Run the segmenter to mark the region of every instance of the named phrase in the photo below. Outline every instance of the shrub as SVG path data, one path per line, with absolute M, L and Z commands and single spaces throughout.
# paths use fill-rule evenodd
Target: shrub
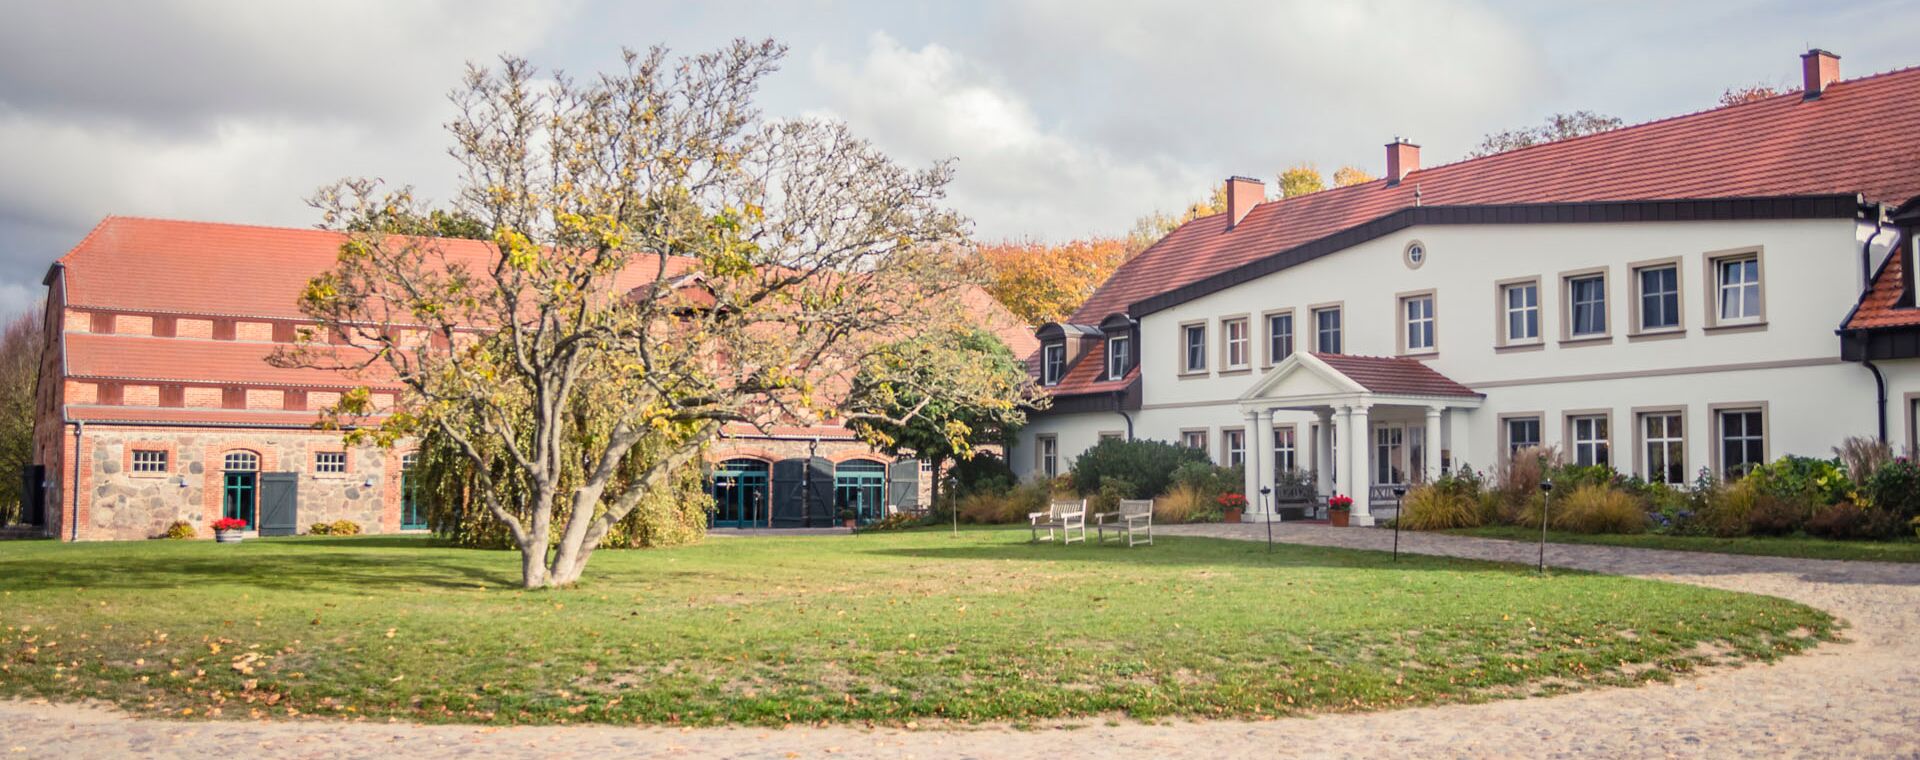
M 1863 492 L 1873 508 L 1900 518 L 1902 523 L 1920 515 L 1920 466 L 1905 457 L 1889 461 L 1874 471 L 1864 484 Z
M 1554 500 L 1554 512 L 1551 517 L 1552 526 L 1557 529 L 1578 533 L 1593 534 L 1607 533 L 1622 534 L 1633 534 L 1645 532 L 1648 517 L 1642 503 L 1633 495 L 1624 490 L 1607 485 L 1588 484 L 1578 487 L 1564 498 Z
M 1549 471 L 1560 458 L 1555 447 L 1528 447 L 1515 452 L 1496 469 L 1495 478 L 1499 485 L 1494 491 L 1496 495 L 1495 518 L 1503 523 L 1538 527 L 1541 500 L 1539 485 L 1547 476 Z
M 1849 500 L 1853 490 L 1853 482 L 1834 460 L 1825 460 L 1789 455 L 1752 469 L 1744 479 L 1752 482 L 1763 494 L 1791 501 L 1809 513 L 1823 505 Z
M 1834 539 L 1850 539 L 1866 537 L 1869 527 L 1867 511 L 1852 503 L 1838 503 L 1821 510 L 1808 521 L 1805 527 L 1806 532 L 1815 536 Z
M 1786 498 L 1761 491 L 1757 496 L 1748 518 L 1749 531 L 1754 535 L 1775 536 L 1789 535 L 1801 530 L 1812 515 L 1814 509 L 1800 499 Z
M 1208 461 L 1182 463 L 1172 474 L 1172 478 L 1174 486 L 1183 486 L 1194 490 L 1209 499 L 1231 492 L 1239 492 L 1244 486 L 1244 470 L 1242 466 L 1226 467 L 1217 466 Z
M 175 540 L 193 539 L 198 536 L 197 530 L 188 521 L 181 520 L 171 523 L 164 533 L 163 538 Z
M 362 534 L 362 527 L 356 522 L 349 520 L 342 519 L 334 521 L 331 525 L 330 535 L 341 536 L 350 536 Z
M 328 535 L 332 532 L 330 523 L 318 522 L 309 526 L 309 535 Z
M 983 492 L 972 493 L 956 501 L 960 521 L 978 524 L 1005 524 L 1026 522 L 1029 514 L 1047 510 L 1053 491 L 1050 481 L 1037 480 L 1020 484 L 1002 494 Z
M 945 491 L 957 497 L 982 492 L 1004 494 L 1016 484 L 1018 480 L 1003 458 L 991 452 L 979 451 L 970 459 L 960 459 L 953 462 L 947 473 L 951 486 Z
M 1440 530 L 1475 527 L 1486 523 L 1479 489 L 1462 487 L 1459 480 L 1450 476 L 1444 476 L 1431 484 L 1416 486 L 1405 495 L 1399 526 L 1411 530 Z
M 1730 485 L 1714 489 L 1706 494 L 1704 500 L 1694 518 L 1700 532 L 1721 537 L 1731 537 L 1743 535 L 1750 529 L 1750 519 L 1761 494 L 1753 483 L 1743 479 Z
M 1095 494 L 1105 478 L 1117 478 L 1133 484 L 1137 489 L 1127 498 L 1147 498 L 1165 491 L 1173 485 L 1173 475 L 1176 469 L 1187 463 L 1211 464 L 1203 451 L 1159 441 L 1109 439 L 1101 441 L 1074 460 L 1071 467 L 1072 489 L 1081 494 Z
M 1137 498 L 1132 495 L 1138 492 L 1138 487 L 1131 482 L 1120 478 L 1109 477 L 1104 478 L 1098 491 L 1089 497 L 1089 509 L 1095 512 L 1117 511 L 1119 500 Z
M 1154 504 L 1154 519 L 1156 523 L 1218 522 L 1221 518 L 1217 503 L 1191 486 L 1178 485 L 1156 498 Z
M 897 512 L 882 519 L 857 528 L 856 533 L 895 531 L 925 526 L 933 523 L 934 518 L 913 513 Z

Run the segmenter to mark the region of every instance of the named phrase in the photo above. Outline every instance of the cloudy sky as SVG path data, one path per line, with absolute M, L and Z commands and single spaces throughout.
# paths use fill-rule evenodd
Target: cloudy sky
M 444 96 L 468 63 L 510 52 L 576 74 L 610 67 L 622 46 L 706 50 L 734 37 L 777 37 L 792 49 L 761 99 L 769 114 L 839 117 L 903 161 L 959 160 L 952 200 L 983 238 L 1057 239 L 1122 232 L 1142 213 L 1179 208 L 1231 173 L 1269 178 L 1295 161 L 1382 171 L 1384 143 L 1398 135 L 1422 144 L 1427 165 L 1459 158 L 1487 132 L 1535 122 L 1556 110 L 1591 109 L 1636 122 L 1709 107 L 1729 85 L 1798 86 L 1798 54 L 1812 44 L 1839 53 L 1846 77 L 1920 64 L 1909 33 L 1920 28 L 1920 5 L 1894 2 L 1596 2 L 1592 4 L 1439 0 L 1408 2 L 1063 0 L 1059 2 L 716 2 L 704 3 L 332 0 L 308 6 L 247 0 L 125 3 L 0 1 L 0 311 L 12 312 L 39 298 L 44 268 L 106 214 L 307 226 L 317 219 L 303 201 L 317 186 L 345 176 L 375 176 L 445 198 L 452 176 L 441 127 L 450 112 Z

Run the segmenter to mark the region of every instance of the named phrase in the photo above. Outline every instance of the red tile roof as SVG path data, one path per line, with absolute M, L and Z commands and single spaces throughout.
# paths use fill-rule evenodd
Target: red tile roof
M 227 427 L 251 427 L 312 428 L 321 417 L 318 413 L 310 411 L 223 409 L 192 407 L 159 407 L 68 405 L 67 419 L 109 424 L 116 423 L 148 423 L 181 424 Z M 377 416 L 364 420 L 362 424 L 376 424 L 383 418 Z
M 67 377 L 174 383 L 205 383 L 258 386 L 353 387 L 394 387 L 384 366 L 371 367 L 364 373 L 352 374 L 320 368 L 283 368 L 270 365 L 267 360 L 277 346 L 269 343 L 217 341 L 77 333 L 65 334 Z
M 1909 246 L 1903 244 L 1890 255 L 1868 291 L 1863 295 L 1856 309 L 1843 328 L 1849 330 L 1894 327 L 1920 326 L 1920 308 L 1896 306 L 1903 294 L 1904 260 Z
M 1059 383 L 1046 389 L 1053 396 L 1081 395 L 1125 391 L 1139 372 L 1136 366 L 1119 380 L 1108 380 L 1106 372 L 1105 340 L 1091 340 L 1092 345 L 1068 370 Z
M 1185 224 L 1125 264 L 1075 313 L 1072 322 L 1092 323 L 1150 297 L 1413 205 L 1416 191 L 1425 205 L 1471 205 L 1861 193 L 1869 200 L 1897 203 L 1920 194 L 1920 161 L 1914 160 L 1915 145 L 1920 145 L 1920 67 L 1833 84 L 1816 100 L 1804 100 L 1798 92 L 1411 172 L 1396 186 L 1382 180 L 1259 204 L 1231 231 L 1225 215 L 1208 216 Z
M 1478 397 L 1482 395 L 1446 377 L 1419 360 L 1401 357 L 1378 357 L 1320 353 L 1313 353 L 1312 356 L 1374 393 L 1402 395 Z

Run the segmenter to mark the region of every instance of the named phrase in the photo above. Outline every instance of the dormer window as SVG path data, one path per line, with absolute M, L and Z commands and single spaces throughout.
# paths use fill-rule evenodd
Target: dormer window
M 1107 380 L 1119 380 L 1124 376 L 1130 367 L 1131 358 L 1131 337 L 1127 335 L 1117 335 L 1107 338 Z
M 1042 385 L 1053 386 L 1058 384 L 1064 375 L 1066 350 L 1064 343 L 1050 343 L 1043 346 L 1042 352 Z

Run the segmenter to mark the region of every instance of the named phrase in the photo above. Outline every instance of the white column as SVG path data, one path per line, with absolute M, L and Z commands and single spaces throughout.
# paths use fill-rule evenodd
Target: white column
M 1273 520 L 1273 494 L 1269 493 L 1263 498 L 1260 493 L 1261 488 L 1271 488 L 1275 480 L 1276 460 L 1273 444 L 1273 411 L 1270 407 L 1257 410 L 1254 424 L 1248 435 L 1249 459 L 1250 465 L 1257 465 L 1258 476 L 1255 480 L 1255 488 L 1247 496 L 1258 511 L 1258 520 L 1264 522 Z
M 1350 495 L 1354 501 L 1351 518 L 1354 525 L 1363 526 L 1372 526 L 1375 520 L 1371 514 L 1369 497 L 1373 467 L 1372 457 L 1373 453 L 1370 406 L 1363 403 L 1352 410 L 1353 421 L 1350 426 L 1358 433 L 1350 454 L 1355 476 L 1350 485 Z
M 1336 457 L 1336 490 L 1351 496 L 1354 481 L 1352 464 L 1353 438 L 1353 408 L 1349 406 L 1341 406 L 1338 410 L 1335 439 Z
M 1246 426 L 1243 435 L 1243 494 L 1248 502 L 1243 514 L 1249 521 L 1258 520 L 1259 500 L 1259 463 L 1254 436 L 1260 413 L 1250 410 L 1245 412 Z
M 1313 447 L 1313 462 L 1315 473 L 1317 494 L 1331 496 L 1331 487 L 1336 470 L 1332 455 L 1334 437 L 1333 410 L 1329 408 L 1325 410 L 1316 410 L 1317 426 L 1313 432 L 1310 443 Z
M 1426 482 L 1430 483 L 1438 479 L 1441 473 L 1442 426 L 1441 422 L 1444 410 L 1437 406 L 1429 406 L 1426 411 L 1424 439 L 1425 444 L 1423 448 L 1425 460 L 1423 466 Z

